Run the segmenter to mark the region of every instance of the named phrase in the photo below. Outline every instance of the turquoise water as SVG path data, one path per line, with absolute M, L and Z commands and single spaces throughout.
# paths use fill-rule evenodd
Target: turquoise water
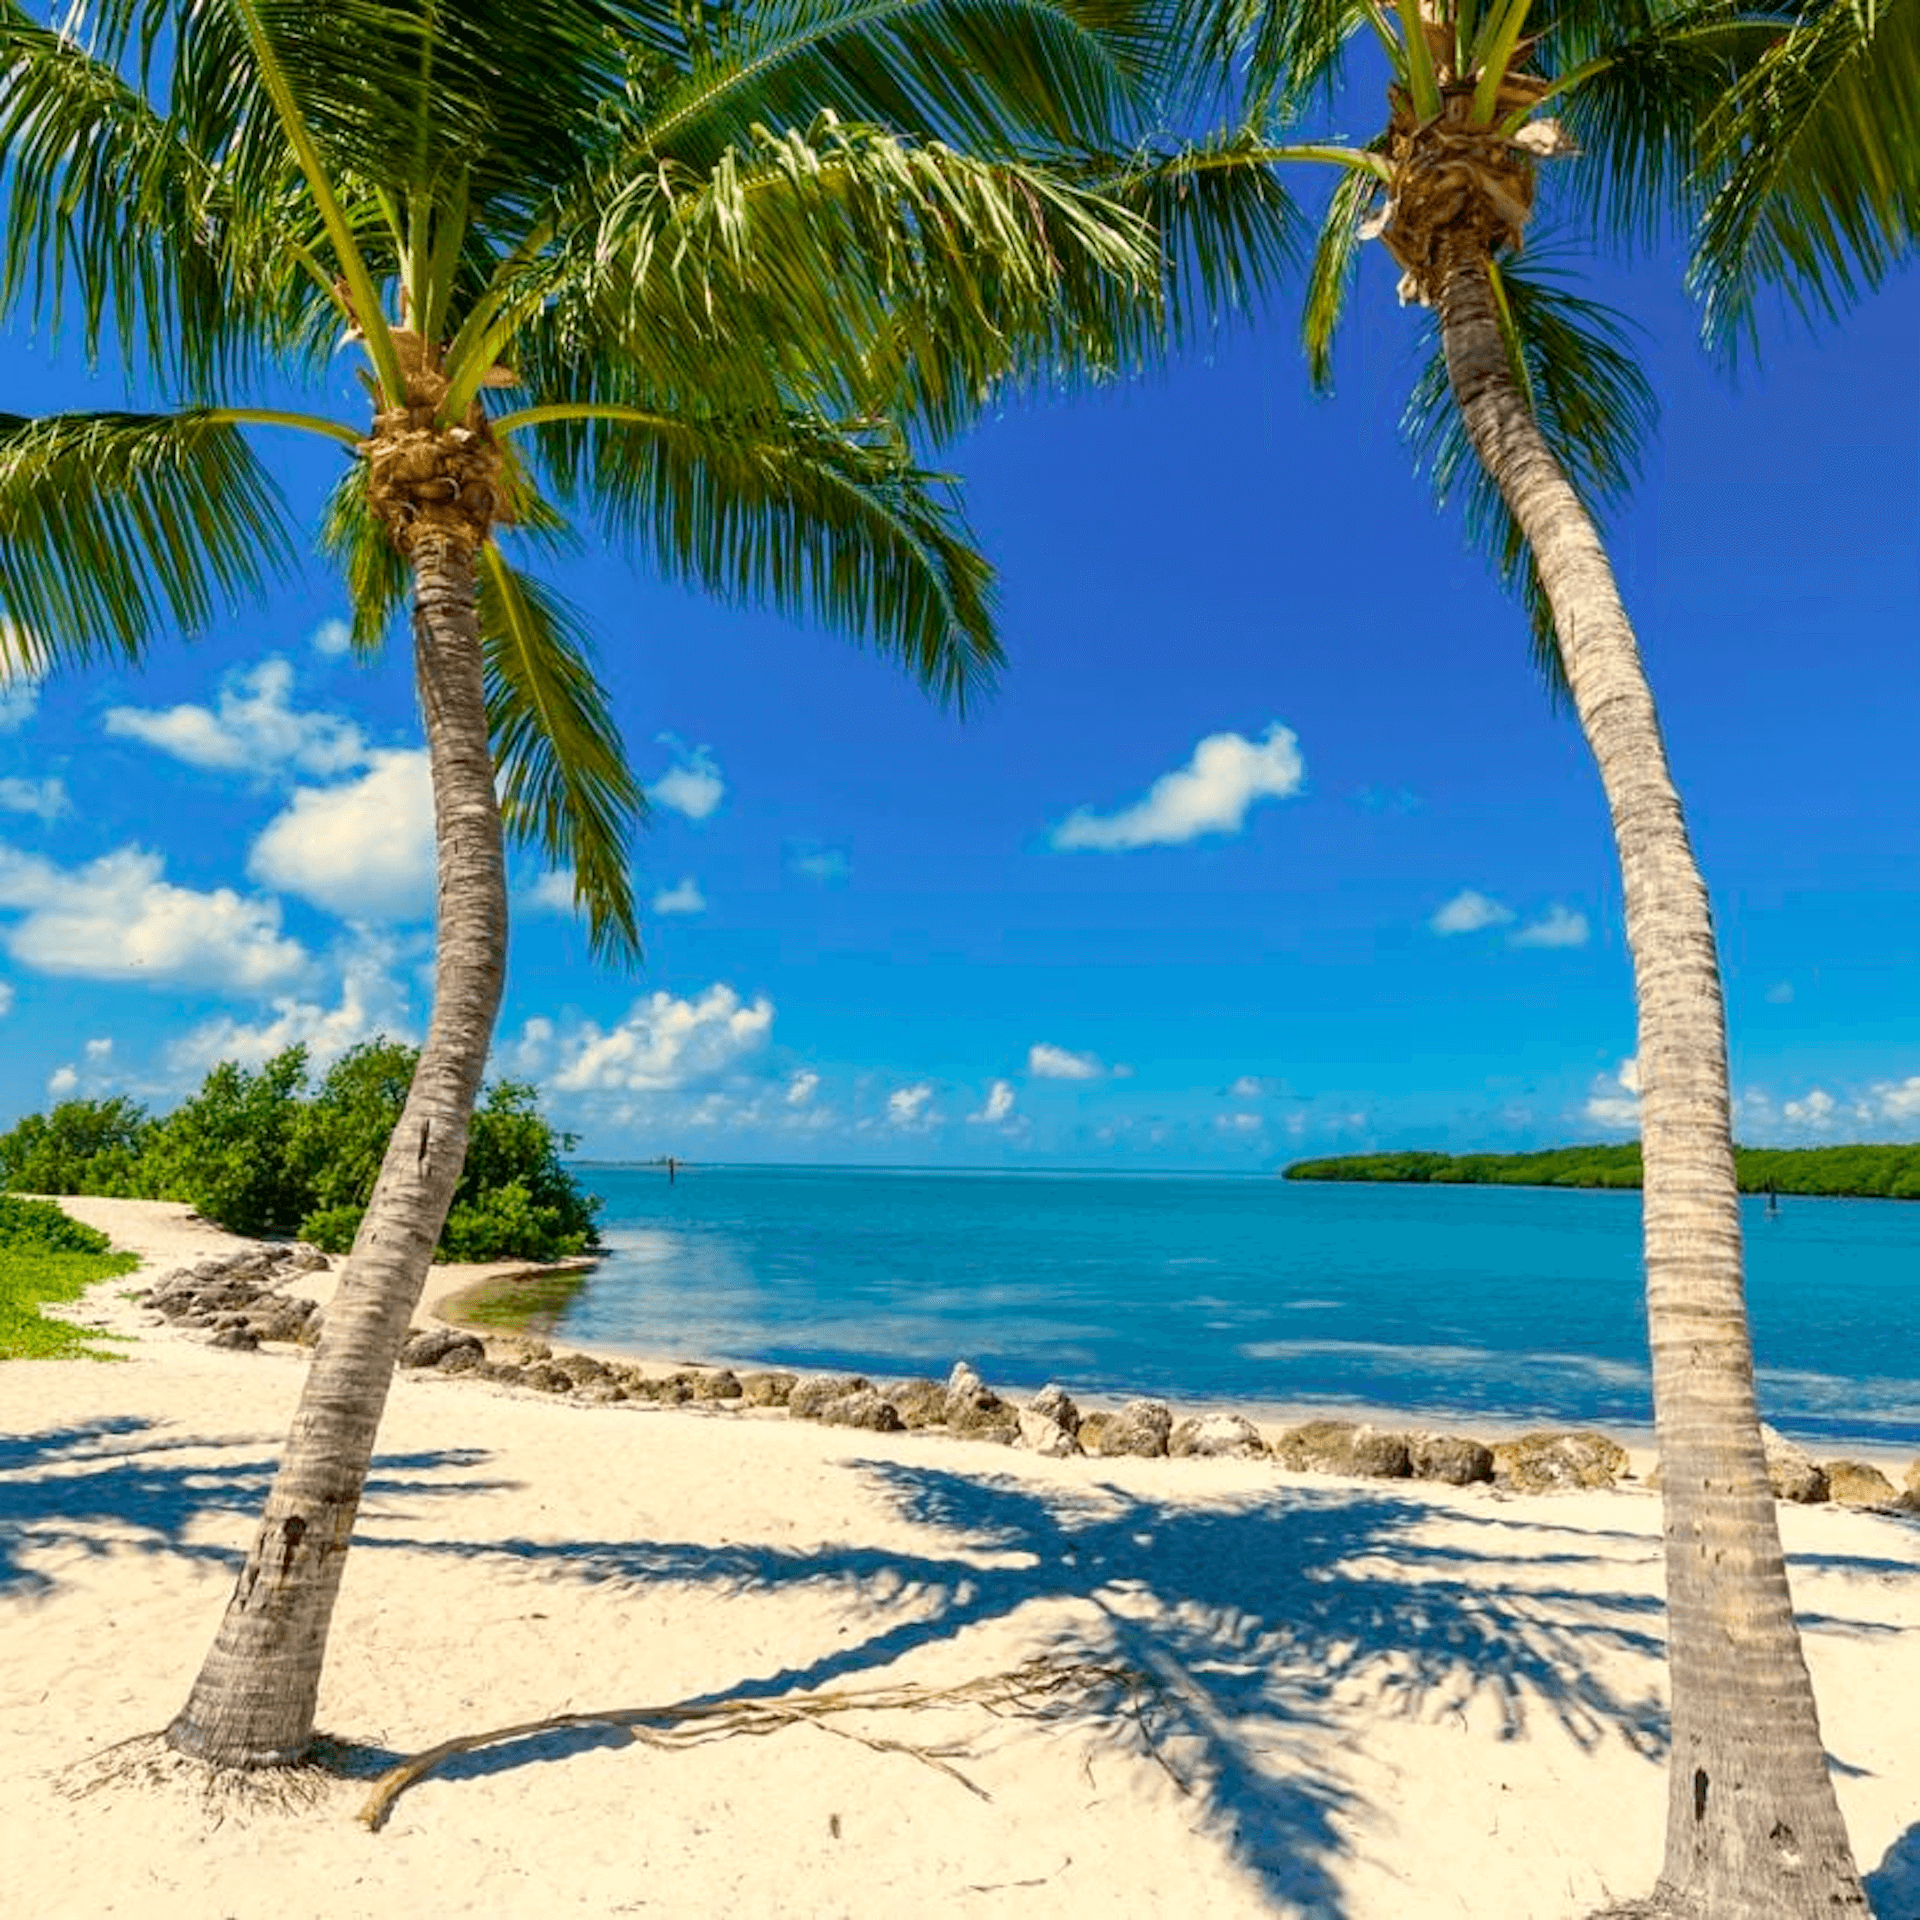
M 601 1221 L 609 1253 L 557 1330 L 565 1341 L 689 1359 L 942 1376 L 962 1356 L 993 1382 L 1018 1388 L 1054 1379 L 1087 1394 L 1147 1392 L 1188 1400 L 1384 1407 L 1438 1415 L 1649 1423 L 1636 1193 L 1296 1184 L 1265 1176 L 1066 1174 L 712 1166 L 680 1170 L 591 1166 L 581 1176 L 606 1202 Z M 1920 1359 L 1907 1335 L 1907 1307 L 1920 1274 L 1920 1204 L 1785 1199 L 1776 1219 L 1747 1202 L 1748 1285 L 1764 1415 L 1792 1433 L 1902 1444 L 1920 1442 Z

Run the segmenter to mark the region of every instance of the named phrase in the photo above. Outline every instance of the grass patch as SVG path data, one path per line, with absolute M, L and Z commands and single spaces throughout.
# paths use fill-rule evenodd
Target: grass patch
M 134 1254 L 58 1252 L 35 1248 L 0 1248 L 0 1359 L 75 1358 L 115 1359 L 121 1356 L 98 1350 L 91 1342 L 118 1337 L 42 1316 L 40 1303 L 72 1301 L 97 1281 L 134 1270 L 140 1262 Z
M 458 1324 L 504 1332 L 546 1337 L 551 1332 L 588 1277 L 585 1267 L 579 1269 L 512 1275 L 478 1285 L 440 1303 L 439 1317 Z

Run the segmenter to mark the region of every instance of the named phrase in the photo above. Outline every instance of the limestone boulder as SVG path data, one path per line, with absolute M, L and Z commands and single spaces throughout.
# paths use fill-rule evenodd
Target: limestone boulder
M 1495 1475 L 1493 1450 L 1479 1441 L 1459 1436 L 1423 1433 L 1410 1436 L 1408 1442 L 1410 1469 L 1413 1477 L 1458 1486 L 1488 1482 Z
M 905 1427 L 912 1429 L 921 1429 L 946 1423 L 948 1407 L 948 1389 L 944 1384 L 924 1377 L 917 1377 L 900 1382 L 888 1390 L 887 1397 L 894 1405 Z
M 695 1388 L 696 1398 L 707 1401 L 740 1401 L 744 1396 L 741 1381 L 731 1369 L 719 1368 L 700 1375 Z
M 1550 1492 L 1612 1488 L 1629 1467 L 1626 1451 L 1605 1435 L 1589 1430 L 1549 1430 L 1530 1433 L 1492 1447 L 1496 1485 L 1518 1492 Z
M 1049 1458 L 1065 1458 L 1079 1455 L 1082 1450 L 1077 1437 L 1056 1420 L 1030 1406 L 1018 1413 L 1018 1444 L 1023 1448 Z
M 831 1403 L 871 1388 L 873 1383 L 863 1375 L 817 1376 L 799 1381 L 790 1389 L 786 1403 L 790 1415 L 797 1418 L 818 1419 L 822 1409 Z
M 1804 1450 L 1764 1423 L 1760 1430 L 1764 1448 L 1769 1483 L 1776 1500 L 1807 1504 L 1824 1502 L 1829 1498 L 1830 1488 L 1826 1473 Z
M 1898 1504 L 1898 1492 L 1886 1474 L 1873 1465 L 1847 1460 L 1834 1460 L 1824 1464 L 1831 1499 L 1837 1503 L 1852 1506 L 1892 1508 Z
M 1019 1438 L 1019 1417 L 1016 1409 L 985 1385 L 977 1371 L 964 1361 L 956 1363 L 948 1379 L 946 1390 L 946 1423 L 954 1434 L 1011 1445 Z
M 1332 1473 L 1358 1477 L 1407 1478 L 1412 1470 L 1407 1436 L 1364 1424 L 1338 1420 L 1317 1420 L 1286 1430 L 1274 1444 L 1274 1457 L 1289 1470 Z
M 903 1430 L 903 1424 L 894 1406 L 874 1388 L 868 1386 L 827 1402 L 815 1417 L 824 1425 L 849 1427 L 878 1432 L 895 1432 Z
M 1029 1411 L 1051 1421 L 1070 1435 L 1077 1434 L 1081 1420 L 1080 1412 L 1076 1404 L 1060 1385 L 1050 1382 L 1041 1389 L 1029 1403 Z
M 1167 1450 L 1171 1457 L 1225 1458 L 1262 1458 L 1269 1450 L 1256 1428 L 1245 1418 L 1234 1414 L 1218 1413 L 1183 1420 L 1173 1427 L 1168 1439 Z
M 1098 1437 L 1098 1451 L 1105 1457 L 1162 1457 L 1166 1454 L 1173 1424 L 1171 1410 L 1165 1401 L 1149 1398 L 1137 1398 L 1126 1403 L 1107 1419 Z
M 785 1407 L 798 1380 L 796 1373 L 780 1370 L 761 1370 L 740 1377 L 742 1397 L 747 1405 L 758 1407 Z

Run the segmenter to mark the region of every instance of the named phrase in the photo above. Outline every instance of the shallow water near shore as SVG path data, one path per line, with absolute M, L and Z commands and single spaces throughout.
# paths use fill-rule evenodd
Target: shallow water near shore
M 555 1341 L 695 1360 L 938 1375 L 964 1356 L 994 1382 L 1017 1388 L 1056 1379 L 1083 1394 L 1151 1393 L 1190 1402 L 1396 1409 L 1443 1419 L 1649 1423 L 1637 1193 L 1284 1182 L 1271 1176 L 1026 1173 L 748 1166 L 648 1167 L 591 1166 L 580 1177 L 602 1199 L 606 1257 L 554 1327 Z M 1901 1446 L 1920 1442 L 1920 1359 L 1905 1332 L 1920 1269 L 1920 1204 L 1791 1198 L 1771 1218 L 1758 1198 L 1745 1203 L 1748 1286 L 1764 1417 L 1793 1435 Z

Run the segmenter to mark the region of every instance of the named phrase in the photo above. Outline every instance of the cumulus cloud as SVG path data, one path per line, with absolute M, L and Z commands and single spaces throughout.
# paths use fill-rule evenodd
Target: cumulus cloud
M 694 999 L 681 999 L 661 990 L 636 1002 L 622 1021 L 608 1029 L 589 1019 L 562 1031 L 546 1020 L 529 1020 L 511 1051 L 515 1071 L 536 1075 L 564 1093 L 626 1092 L 655 1093 L 677 1090 L 720 1075 L 764 1046 L 772 1029 L 775 1007 L 764 995 L 747 1004 L 730 985 L 715 983 Z
M 287 995 L 273 997 L 266 1018 L 250 1022 L 223 1015 L 199 1024 L 168 1046 L 167 1066 L 183 1080 L 197 1081 L 222 1061 L 233 1061 L 251 1069 L 296 1044 L 306 1046 L 311 1066 L 323 1071 L 353 1047 L 384 1036 L 410 1045 L 419 1038 L 412 1023 L 407 992 L 394 971 L 405 956 L 399 946 L 385 941 L 357 939 L 344 954 L 339 1000 L 333 1007 Z
M 433 804 L 425 750 L 378 750 L 363 778 L 339 786 L 301 789 L 255 842 L 248 861 L 249 876 L 262 883 L 295 894 L 332 913 L 351 920 L 422 920 L 433 915 L 435 878 Z
M 1870 1087 L 1867 1103 L 1873 1117 L 1891 1120 L 1909 1121 L 1920 1117 L 1920 1076 L 1913 1076 L 1898 1082 L 1879 1082 Z
M 1515 918 L 1513 911 L 1502 903 L 1469 887 L 1451 898 L 1434 913 L 1428 924 L 1433 933 L 1445 936 L 1479 931 L 1489 927 L 1510 922 Z
M 78 1089 L 79 1077 L 73 1065 L 63 1065 L 55 1070 L 48 1078 L 47 1091 L 49 1100 L 58 1101 L 69 1097 Z
M 825 882 L 837 882 L 846 879 L 850 873 L 850 861 L 843 851 L 813 842 L 796 842 L 788 848 L 788 864 L 791 870 L 806 877 Z
M 351 649 L 351 626 L 348 621 L 336 617 L 322 620 L 309 635 L 309 643 L 315 652 L 328 657 L 345 656 Z
M 40 972 L 65 976 L 258 991 L 289 984 L 306 970 L 309 957 L 298 943 L 281 935 L 279 903 L 222 889 L 204 893 L 168 884 L 160 856 L 134 848 L 122 849 L 71 871 L 0 846 L 0 908 L 18 909 L 25 916 L 0 937 L 16 959 Z
M 685 876 L 677 885 L 656 893 L 652 902 L 652 910 L 658 915 L 690 915 L 705 912 L 708 903 L 693 878 Z
M 1206 834 L 1239 833 L 1252 806 L 1260 800 L 1290 797 L 1300 790 L 1306 773 L 1294 732 L 1275 722 L 1256 743 L 1232 731 L 1213 734 L 1198 742 L 1187 765 L 1158 777 L 1141 800 L 1105 816 L 1085 806 L 1076 809 L 1053 831 L 1052 844 L 1059 849 L 1130 850 L 1148 846 L 1182 844 Z
M 523 904 L 531 910 L 570 914 L 575 910 L 575 876 L 571 867 L 548 870 L 525 889 L 521 897 Z
M 1631 1057 L 1622 1061 L 1615 1074 L 1597 1076 L 1584 1107 L 1585 1117 L 1599 1125 L 1616 1129 L 1636 1129 L 1639 1124 L 1639 1072 L 1637 1058 Z
M 103 724 L 108 735 L 135 739 L 187 764 L 210 770 L 245 772 L 257 776 L 303 774 L 322 778 L 344 774 L 364 764 L 368 756 L 359 728 L 337 715 L 297 712 L 289 705 L 294 669 L 285 658 L 273 657 L 225 676 L 212 709 L 191 703 L 158 710 L 124 706 L 108 709 Z
M 811 1070 L 802 1070 L 794 1074 L 784 1093 L 784 1102 L 790 1107 L 797 1108 L 806 1106 L 812 1099 L 820 1083 L 820 1074 Z
M 1804 1097 L 1784 1101 L 1781 1111 L 1788 1121 L 1809 1131 L 1825 1131 L 1832 1128 L 1839 1104 L 1834 1097 L 1819 1087 L 1813 1087 Z
M 0 777 L 0 810 L 33 816 L 49 823 L 70 811 L 70 802 L 64 783 L 57 777 L 40 778 Z
M 904 1130 L 922 1130 L 938 1124 L 939 1116 L 931 1111 L 929 1105 L 935 1089 L 928 1083 L 921 1083 L 894 1090 L 887 1099 L 887 1118 L 894 1127 Z
M 1235 1112 L 1216 1116 L 1214 1122 L 1216 1129 L 1224 1133 L 1243 1137 L 1258 1132 L 1263 1124 L 1263 1115 L 1249 1112 Z
M 664 774 L 648 784 L 646 790 L 651 801 L 697 821 L 707 818 L 719 807 L 727 791 L 723 777 L 706 746 L 689 748 L 673 734 L 657 735 L 658 742 L 675 750 L 675 764 Z
M 84 1052 L 90 1062 L 104 1063 L 112 1054 L 114 1043 L 111 1037 L 104 1036 L 88 1039 L 84 1045 Z
M 1556 903 L 1540 918 L 1510 935 L 1511 944 L 1522 947 L 1551 948 L 1572 948 L 1586 945 L 1590 935 L 1589 924 L 1585 915 Z
M 990 1085 L 981 1110 L 966 1117 L 970 1124 L 999 1124 L 1007 1120 L 1014 1110 L 1015 1094 L 1012 1085 L 1004 1079 L 995 1079 Z
M 17 731 L 32 719 L 38 707 L 40 672 L 38 661 L 41 649 L 36 638 L 10 621 L 0 620 L 0 736 Z
M 1252 1075 L 1242 1075 L 1231 1083 L 1227 1091 L 1230 1098 L 1247 1101 L 1263 1098 L 1272 1090 L 1269 1082 L 1260 1077 Z
M 0 1017 L 11 1011 L 15 997 L 15 989 L 10 982 L 0 980 Z
M 1039 1078 L 1082 1080 L 1099 1078 L 1106 1070 L 1096 1055 L 1090 1052 L 1078 1053 L 1047 1043 L 1037 1043 L 1030 1048 L 1027 1066 L 1028 1073 Z

